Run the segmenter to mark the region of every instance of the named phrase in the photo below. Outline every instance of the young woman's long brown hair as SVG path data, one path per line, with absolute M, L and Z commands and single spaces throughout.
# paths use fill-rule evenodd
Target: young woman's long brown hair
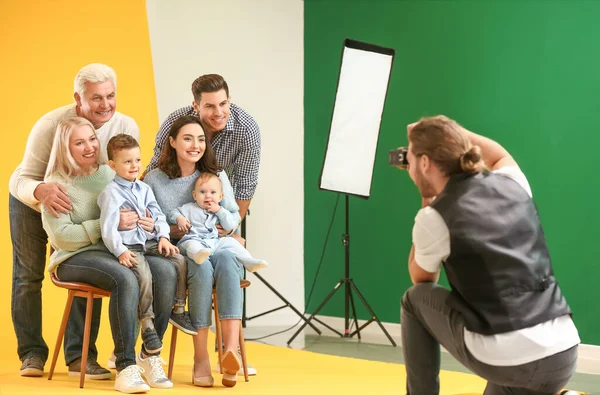
M 159 162 L 158 167 L 161 170 L 171 179 L 177 178 L 181 177 L 181 170 L 177 160 L 177 151 L 169 144 L 170 138 L 166 139 Z M 210 172 L 216 174 L 222 170 L 221 166 L 217 162 L 216 156 L 208 139 L 206 141 L 206 148 L 201 158 L 196 164 L 196 169 L 202 172 Z M 199 119 L 193 116 L 182 116 L 173 123 L 170 129 L 168 136 L 176 140 L 181 129 L 188 124 L 198 124 L 204 130 Z

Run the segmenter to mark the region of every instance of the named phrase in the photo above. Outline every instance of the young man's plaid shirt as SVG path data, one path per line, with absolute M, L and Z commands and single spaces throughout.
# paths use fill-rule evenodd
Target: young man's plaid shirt
M 235 198 L 239 200 L 251 200 L 257 187 L 261 147 L 260 130 L 254 119 L 246 112 L 231 102 L 230 107 L 230 116 L 224 129 L 216 134 L 211 142 L 219 164 L 225 169 L 228 174 L 234 190 Z M 167 139 L 171 126 L 177 118 L 187 115 L 199 116 L 191 105 L 177 110 L 170 114 L 161 126 L 156 136 L 156 144 L 154 150 L 154 155 L 146 170 L 148 172 L 157 167 L 164 143 Z

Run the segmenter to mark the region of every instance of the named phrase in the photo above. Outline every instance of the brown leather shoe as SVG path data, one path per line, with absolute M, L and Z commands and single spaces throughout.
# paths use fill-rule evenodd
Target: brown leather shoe
M 86 371 L 85 378 L 93 380 L 103 380 L 112 378 L 112 373 L 108 370 L 100 366 L 94 359 L 88 358 L 86 366 Z M 81 371 L 81 358 L 79 358 L 69 364 L 68 369 L 68 376 L 79 376 Z
M 26 377 L 42 377 L 44 368 L 44 362 L 41 358 L 35 357 L 31 357 L 23 360 L 22 365 L 20 369 L 20 375 Z

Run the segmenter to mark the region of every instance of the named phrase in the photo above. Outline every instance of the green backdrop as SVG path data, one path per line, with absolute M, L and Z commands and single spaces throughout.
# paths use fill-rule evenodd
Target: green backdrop
M 307 301 L 323 249 L 326 244 L 323 263 L 307 308 L 311 313 L 343 275 L 344 259 L 341 241 L 344 225 L 344 201 L 342 195 L 327 244 L 326 237 L 338 194 L 318 189 L 318 183 L 328 135 L 344 37 L 394 48 L 396 53 L 380 134 L 370 199 L 350 198 L 351 276 L 382 321 L 399 323 L 399 305 L 402 293 L 411 285 L 406 266 L 413 221 L 420 204 L 418 193 L 407 174 L 387 165 L 387 151 L 406 143 L 406 125 L 422 116 L 444 114 L 457 120 L 466 127 L 500 142 L 513 154 L 529 179 L 548 241 L 555 271 L 562 289 L 574 312 L 574 318 L 584 343 L 600 344 L 600 312 L 596 305 L 600 298 L 600 265 L 597 258 L 600 210 L 594 206 L 600 191 L 593 161 L 599 148 L 600 82 L 600 1 L 465 1 L 305 0 L 305 280 Z M 343 317 L 343 292 L 339 291 L 319 314 Z M 359 318 L 368 319 L 367 311 L 358 302 Z

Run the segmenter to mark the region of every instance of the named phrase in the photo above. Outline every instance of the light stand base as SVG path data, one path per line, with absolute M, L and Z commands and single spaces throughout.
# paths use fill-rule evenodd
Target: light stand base
M 311 323 L 307 319 L 304 314 L 303 314 L 297 309 L 259 274 L 255 272 L 251 274 L 253 274 L 278 297 L 284 302 L 284 305 L 256 315 L 250 317 L 246 317 L 244 321 L 248 321 L 265 315 L 285 308 L 289 308 L 305 322 L 304 326 L 308 324 L 319 334 L 321 334 L 321 331 Z
M 393 346 L 397 346 L 395 342 L 376 315 L 351 278 L 342 278 L 334 287 L 317 308 L 293 336 L 288 340 L 287 344 L 289 345 L 307 325 L 311 325 L 314 328 L 310 321 L 315 320 L 333 332 L 344 338 L 351 338 L 356 334 L 359 340 L 361 339 L 360 331 L 373 322 L 376 322 Z M 315 317 L 337 291 L 344 285 L 353 311 L 354 323 L 357 329 L 353 332 L 350 332 L 349 324 L 349 318 L 347 313 L 345 319 L 345 329 L 343 334 Z M 353 290 L 370 313 L 371 318 L 361 326 L 359 328 L 358 324 L 355 306 L 352 292 Z

